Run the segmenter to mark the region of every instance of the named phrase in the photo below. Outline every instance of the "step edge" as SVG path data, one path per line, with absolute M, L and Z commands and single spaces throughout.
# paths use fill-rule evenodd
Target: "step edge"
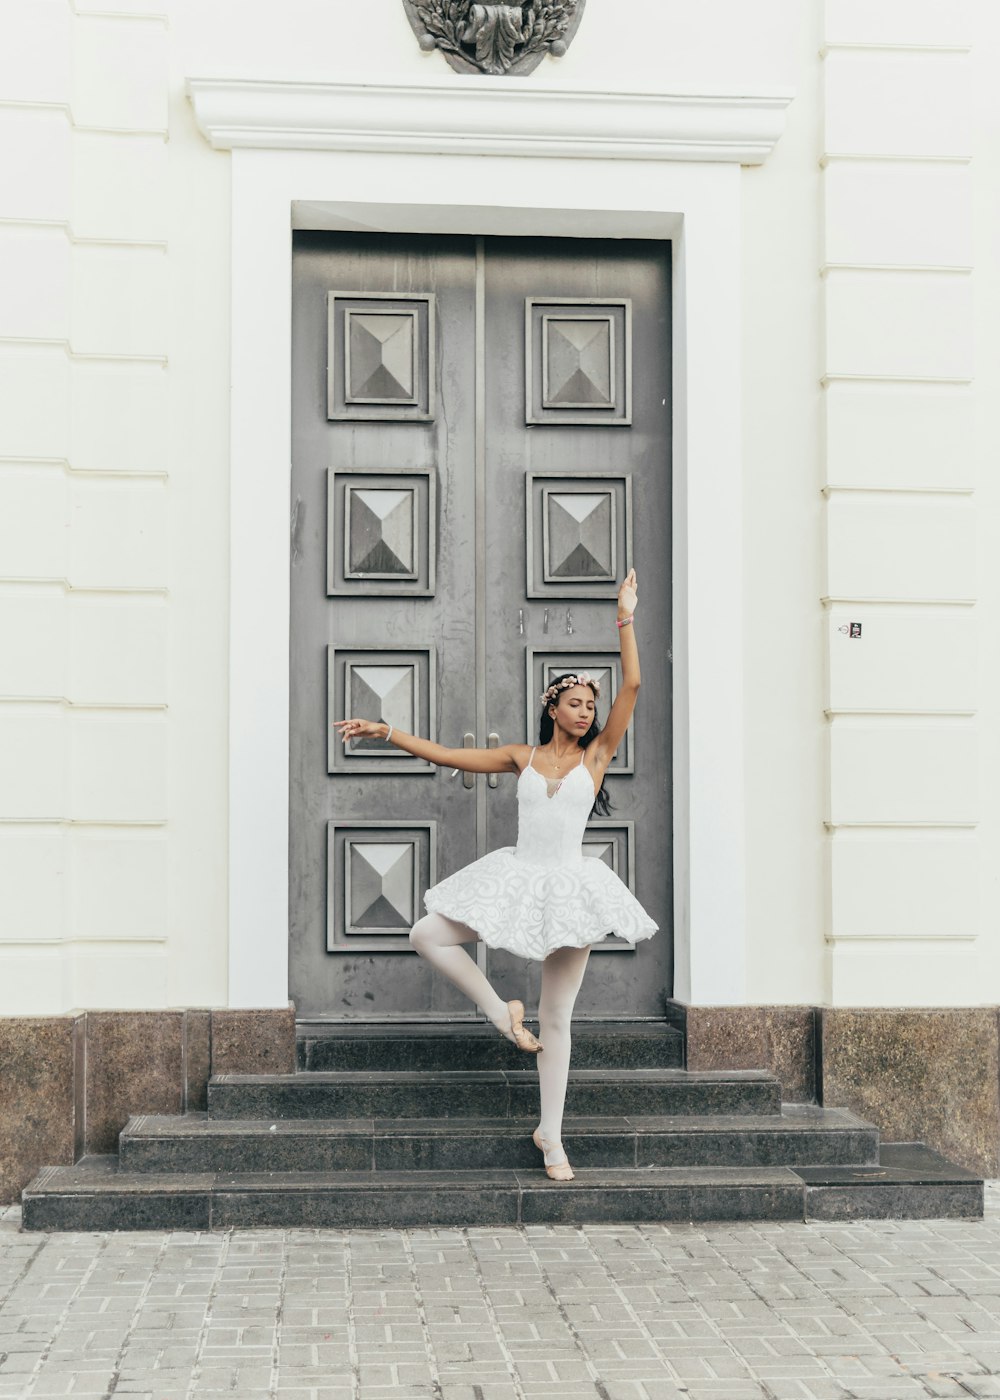
M 487 1021 L 388 1021 L 384 1022 L 338 1021 L 305 1018 L 295 1022 L 297 1039 L 316 1038 L 400 1039 L 409 1036 L 431 1038 L 437 1036 L 479 1038 L 489 1041 L 495 1039 L 496 1033 Z M 683 1033 L 669 1021 L 652 1018 L 643 1020 L 624 1018 L 602 1020 L 579 1018 L 574 1020 L 574 1031 L 581 1033 L 610 1034 L 649 1034 L 684 1040 Z M 537 1022 L 537 1014 L 525 1018 Z
M 416 1169 L 381 1172 L 243 1172 L 219 1171 L 170 1174 L 171 1179 L 150 1185 L 149 1174 L 134 1172 L 114 1173 L 115 1187 L 108 1191 L 108 1178 L 62 1180 L 61 1175 L 74 1169 L 57 1165 L 38 1187 L 42 1172 L 22 1193 L 24 1199 L 41 1199 L 56 1196 L 86 1197 L 106 1192 L 117 1197 L 131 1191 L 145 1198 L 203 1192 L 272 1192 L 280 1189 L 298 1192 L 350 1189 L 384 1191 L 421 1189 L 434 1193 L 444 1184 L 466 1189 L 497 1186 L 508 1187 L 523 1178 L 529 1189 L 548 1188 L 549 1183 L 540 1167 L 421 1171 Z M 589 1188 L 628 1189 L 660 1184 L 755 1186 L 774 1184 L 801 1184 L 793 1168 L 782 1165 L 748 1166 L 698 1166 L 693 1164 L 673 1167 L 577 1167 L 577 1182 Z
M 169 1124 L 171 1115 L 147 1115 L 142 1123 L 130 1120 L 121 1131 L 120 1141 L 159 1142 L 192 1141 L 230 1137 L 234 1139 L 315 1137 L 460 1136 L 515 1136 L 534 1125 L 535 1118 L 463 1117 L 323 1119 L 319 1118 L 213 1118 L 201 1113 L 191 1125 L 160 1128 L 154 1120 Z M 700 1115 L 625 1115 L 628 1126 L 624 1128 L 592 1122 L 579 1123 L 567 1115 L 563 1122 L 564 1134 L 579 1137 L 662 1137 L 689 1134 L 705 1137 L 726 1134 L 786 1135 L 793 1138 L 814 1132 L 829 1136 L 855 1134 L 878 1135 L 878 1126 L 864 1121 L 790 1121 L 777 1114 L 742 1115 L 704 1114 Z
M 521 1070 L 425 1070 L 411 1071 L 391 1070 L 299 1071 L 288 1074 L 223 1074 L 210 1076 L 207 1087 L 262 1085 L 281 1087 L 293 1085 L 307 1086 L 352 1084 L 375 1080 L 380 1083 L 414 1084 L 427 1081 L 473 1083 L 509 1081 L 510 1076 L 523 1076 L 534 1080 L 538 1071 L 529 1068 Z M 768 1070 L 737 1070 L 691 1071 L 676 1066 L 626 1069 L 589 1069 L 569 1070 L 569 1082 L 595 1082 L 589 1076 L 600 1076 L 603 1082 L 661 1082 L 696 1085 L 741 1084 L 780 1084 L 778 1077 Z M 664 1081 L 653 1080 L 653 1076 L 672 1076 Z

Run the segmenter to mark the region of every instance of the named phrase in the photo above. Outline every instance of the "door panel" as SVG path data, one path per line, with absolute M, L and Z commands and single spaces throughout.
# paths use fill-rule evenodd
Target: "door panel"
M 619 674 L 615 600 L 620 580 L 634 563 L 641 587 L 636 621 L 643 682 L 636 715 L 607 775 L 612 814 L 589 825 L 584 851 L 612 866 L 661 927 L 653 939 L 632 949 L 614 938 L 596 946 L 603 956 L 588 971 L 576 1006 L 580 1015 L 658 1015 L 671 986 L 671 833 L 670 540 L 670 265 L 662 244 L 620 241 L 486 239 L 485 248 L 487 317 L 485 395 L 487 566 L 487 723 L 502 741 L 537 743 L 541 694 L 555 674 L 586 668 L 602 682 L 597 715 L 603 724 L 617 691 Z M 536 1007 L 541 967 L 493 950 L 487 968 L 504 992 Z M 507 778 L 488 795 L 487 847 L 511 844 L 516 840 L 516 789 Z M 516 387 L 524 383 L 523 402 L 518 409 Z
M 455 746 L 536 739 L 540 692 L 554 673 L 583 666 L 605 679 L 598 711 L 605 716 L 618 679 L 614 601 L 620 579 L 633 562 L 639 574 L 643 688 L 635 721 L 609 775 L 613 814 L 589 826 L 584 850 L 617 871 L 660 924 L 660 934 L 635 951 L 607 939 L 578 1002 L 582 1015 L 659 1015 L 670 986 L 670 464 L 669 261 L 662 244 L 300 233 L 294 243 L 290 906 L 292 993 L 300 1016 L 435 1018 L 474 1017 L 465 999 L 410 951 L 407 936 L 427 885 L 516 836 L 515 777 L 452 775 L 379 741 L 342 746 L 331 720 L 355 712 Z M 478 954 L 504 994 L 536 1004 L 539 967 L 480 947 Z
M 330 723 L 348 712 L 397 722 L 409 731 L 457 744 L 474 725 L 474 480 L 467 469 L 475 450 L 473 338 L 476 246 L 471 239 L 295 234 L 293 294 L 293 513 L 291 666 L 290 985 L 299 1016 L 475 1016 L 463 997 L 410 951 L 407 936 L 427 884 L 476 857 L 475 790 L 384 741 L 343 745 Z

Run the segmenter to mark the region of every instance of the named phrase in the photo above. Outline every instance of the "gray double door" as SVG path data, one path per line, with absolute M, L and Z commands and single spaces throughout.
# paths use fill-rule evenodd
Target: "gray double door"
M 583 850 L 612 867 L 659 923 L 658 935 L 633 950 L 611 936 L 596 947 L 577 1006 L 583 1017 L 658 1016 L 672 987 L 670 583 L 670 246 L 651 242 L 452 237 L 308 232 L 295 235 L 293 265 L 293 444 L 291 516 L 290 987 L 300 1018 L 475 1019 L 468 1002 L 412 952 L 407 939 L 427 886 L 516 837 L 516 776 L 451 773 L 377 740 L 342 744 L 331 723 L 348 715 L 379 718 L 452 747 L 537 741 L 541 693 L 553 676 L 584 667 L 602 679 L 599 716 L 605 718 L 618 682 L 617 587 L 630 566 L 637 568 L 642 689 L 633 725 L 608 773 L 611 816 L 589 823 Z M 478 957 L 501 994 L 536 1007 L 541 965 L 478 946 Z

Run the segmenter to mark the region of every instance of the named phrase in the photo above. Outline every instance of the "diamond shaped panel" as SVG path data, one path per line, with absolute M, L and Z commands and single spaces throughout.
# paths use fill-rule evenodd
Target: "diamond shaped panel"
M 435 411 L 435 296 L 430 292 L 327 292 L 327 418 L 332 421 L 433 421 Z
M 407 932 L 414 922 L 415 894 L 414 890 L 415 858 L 414 843 L 347 841 L 349 880 L 345 887 L 345 924 L 347 932 L 390 931 Z
M 356 578 L 364 577 L 415 578 L 415 494 L 413 490 L 347 488 L 348 576 Z
M 327 647 L 327 771 L 331 774 L 388 773 L 433 775 L 438 769 L 427 760 L 419 758 L 380 737 L 356 737 L 344 742 L 334 722 L 349 717 L 385 722 L 406 733 L 436 739 L 436 715 L 435 692 L 436 652 L 433 644 L 403 646 L 375 645 L 362 647 Z
M 435 594 L 437 541 L 436 468 L 402 466 L 391 469 L 366 468 L 332 464 L 327 470 L 326 537 L 327 596 L 378 597 L 400 596 L 429 597 Z
M 545 581 L 611 581 L 616 579 L 615 499 L 613 493 L 558 492 L 546 490 L 544 494 Z
M 529 297 L 525 299 L 525 422 L 530 425 L 586 424 L 605 427 L 631 426 L 632 417 L 632 304 L 630 298 L 600 297 L 559 298 Z
M 414 733 L 416 680 L 414 667 L 410 665 L 360 665 L 349 664 L 347 670 L 347 713 L 358 718 L 374 720 L 382 719 L 408 733 Z M 351 752 L 370 751 L 375 743 L 383 750 L 386 743 L 381 740 L 359 739 L 350 741 L 348 747 Z
M 543 320 L 543 406 L 557 408 L 615 408 L 614 346 L 614 329 L 610 316 L 564 319 L 547 316 Z
M 632 495 L 630 475 L 583 470 L 525 473 L 526 592 L 529 598 L 575 598 L 610 599 L 616 597 L 620 579 L 633 560 Z
M 347 311 L 345 321 L 347 389 L 345 396 L 347 404 L 415 403 L 415 313 L 381 312 L 362 313 Z
M 437 881 L 437 829 L 435 820 L 350 819 L 330 819 L 326 824 L 326 945 L 328 953 L 373 951 L 414 952 L 408 940 L 409 930 L 421 913 L 423 892 Z

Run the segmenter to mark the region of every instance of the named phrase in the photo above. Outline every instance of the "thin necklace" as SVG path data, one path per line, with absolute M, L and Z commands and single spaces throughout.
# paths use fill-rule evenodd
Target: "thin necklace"
M 563 762 L 567 761 L 571 753 L 567 753 L 567 755 L 563 758 L 556 759 L 554 758 L 551 760 L 556 767 L 559 768 L 562 766 Z

